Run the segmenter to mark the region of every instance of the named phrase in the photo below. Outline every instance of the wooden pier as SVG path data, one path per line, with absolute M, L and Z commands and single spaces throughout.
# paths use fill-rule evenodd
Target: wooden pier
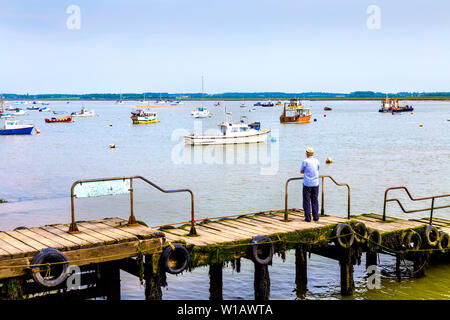
M 450 220 L 438 218 L 429 218 L 405 220 L 376 214 L 350 215 L 350 188 L 345 184 L 335 184 L 348 187 L 348 210 L 345 218 L 324 214 L 322 185 L 322 212 L 319 221 L 305 222 L 302 209 L 287 209 L 287 183 L 286 188 L 286 206 L 284 210 L 259 212 L 241 215 L 195 220 L 193 208 L 193 194 L 189 189 L 165 190 L 151 184 L 164 193 L 189 192 L 192 196 L 191 221 L 150 228 L 135 219 L 132 202 L 132 180 L 140 177 L 105 179 L 99 181 L 122 181 L 107 190 L 115 194 L 124 190 L 131 193 L 131 214 L 129 219 L 111 218 L 89 221 L 75 221 L 72 196 L 72 223 L 60 224 L 0 232 L 0 299 L 20 299 L 24 298 L 45 299 L 84 299 L 104 296 L 110 299 L 120 299 L 120 269 L 140 278 L 145 285 L 145 295 L 147 299 L 162 299 L 162 287 L 166 286 L 166 273 L 176 274 L 201 266 L 209 266 L 210 288 L 210 299 L 219 301 L 223 297 L 222 269 L 228 263 L 239 272 L 242 258 L 250 259 L 254 264 L 254 296 L 257 301 L 270 299 L 270 281 L 269 269 L 274 253 L 284 258 L 287 250 L 295 250 L 296 293 L 299 298 L 304 297 L 307 287 L 307 252 L 337 260 L 341 271 L 341 295 L 351 295 L 354 290 L 353 269 L 355 264 L 361 263 L 361 256 L 365 253 L 367 267 L 377 265 L 377 254 L 395 255 L 398 280 L 402 278 L 400 260 L 412 260 L 414 265 L 411 275 L 415 277 L 423 277 L 427 266 L 431 261 L 449 262 Z M 77 266 L 80 280 L 76 288 L 70 287 L 67 279 L 71 273 L 65 274 L 67 266 Z M 93 192 L 92 185 L 83 190 L 74 188 L 77 183 L 72 188 L 72 195 Z M 81 183 L 93 182 L 99 180 L 88 180 Z M 51 282 L 61 279 L 57 284 Z

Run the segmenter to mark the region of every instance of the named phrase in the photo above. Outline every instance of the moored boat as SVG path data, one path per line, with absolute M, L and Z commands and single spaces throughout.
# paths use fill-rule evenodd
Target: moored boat
M 131 112 L 132 116 L 131 117 L 133 124 L 137 124 L 154 123 L 159 122 L 159 121 L 157 117 L 157 113 L 148 111 L 144 111 L 144 110 L 139 109 Z
M 242 116 L 239 123 L 233 123 L 232 120 L 231 113 L 227 113 L 225 122 L 217 124 L 220 130 L 220 134 L 214 135 L 192 134 L 184 137 L 186 145 L 217 145 L 230 144 L 253 143 L 265 142 L 267 137 L 271 130 L 267 129 L 261 130 L 261 123 L 259 122 L 248 124 L 246 116 Z
M 51 118 L 46 118 L 45 121 L 47 123 L 57 123 L 68 122 L 72 122 L 72 117 L 70 116 L 66 116 L 68 117 L 63 117 L 57 118 L 53 117 Z
M 93 110 L 89 111 L 88 109 L 83 107 L 80 112 L 72 112 L 71 115 L 73 117 L 90 117 L 95 116 L 95 110 Z
M 402 106 L 399 105 L 399 100 L 394 100 L 386 98 L 386 99 L 381 101 L 381 106 L 379 110 L 379 112 L 384 113 L 390 113 L 409 112 L 414 111 L 413 107 L 408 105 Z
M 34 128 L 34 125 L 30 124 L 21 124 L 17 121 L 13 119 L 9 120 L 5 120 L 5 124 L 4 125 L 0 130 L 0 135 L 13 135 L 30 134 Z
M 286 103 L 285 102 L 283 112 L 280 117 L 280 123 L 307 123 L 310 121 L 312 114 L 309 108 L 298 107 L 294 109 L 287 110 L 287 108 L 288 104 Z
M 191 115 L 195 118 L 206 118 L 210 116 L 210 113 L 208 109 L 204 107 L 200 107 L 195 109 L 191 112 Z
M 324 110 L 326 111 L 330 111 L 333 109 L 330 107 L 324 107 Z
M 273 102 L 269 100 L 270 101 L 264 102 L 260 105 L 263 107 L 273 107 L 274 105 L 274 103 Z
M 38 110 L 41 108 L 39 106 L 33 105 L 35 106 L 27 107 L 27 110 Z
M 43 107 L 39 109 L 39 112 L 49 112 L 52 110 L 48 107 Z
M 22 109 L 18 108 L 14 108 L 14 110 L 8 112 L 7 114 L 13 116 L 22 116 L 26 114 L 26 112 Z

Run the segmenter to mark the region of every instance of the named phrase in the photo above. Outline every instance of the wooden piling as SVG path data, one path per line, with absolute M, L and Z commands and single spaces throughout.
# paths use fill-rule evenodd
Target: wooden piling
M 341 285 L 341 294 L 345 296 L 353 294 L 354 288 L 354 279 L 353 275 L 354 271 L 352 259 L 351 254 L 352 256 L 352 249 L 344 251 L 339 260 L 340 265 Z
M 119 263 L 115 261 L 98 264 L 97 278 L 97 282 L 98 296 L 106 296 L 107 300 L 120 300 L 121 296 L 120 281 L 120 272 Z
M 295 249 L 295 255 L 296 285 L 296 291 L 297 297 L 303 299 L 305 296 L 307 288 L 307 251 L 305 245 L 298 245 Z
M 159 256 L 145 255 L 144 258 L 144 269 L 145 291 L 145 296 L 146 300 L 162 300 L 162 290 L 161 288 L 167 286 L 165 272 L 161 269 L 157 260 Z
M 210 294 L 210 298 L 209 299 L 214 301 L 223 300 L 223 274 L 222 270 L 223 266 L 222 262 L 217 264 L 211 264 L 209 268 L 210 287 L 209 290 Z
M 378 264 L 377 257 L 377 253 L 375 252 L 367 251 L 366 254 L 366 270 L 369 266 L 373 265 L 377 265 Z
M 255 268 L 254 285 L 254 296 L 256 301 L 262 301 L 269 300 L 270 292 L 270 280 L 268 268 L 268 265 L 261 265 L 257 263 L 254 263 Z
M 401 282 L 401 277 L 402 279 L 400 266 L 401 262 L 401 257 L 398 253 L 396 256 L 396 273 L 397 281 L 400 282 Z

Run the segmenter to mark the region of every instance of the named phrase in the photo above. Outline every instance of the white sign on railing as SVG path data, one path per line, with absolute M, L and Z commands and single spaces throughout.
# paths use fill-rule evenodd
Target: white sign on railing
M 110 195 L 129 194 L 131 188 L 130 183 L 131 179 L 122 179 L 118 180 L 104 181 L 86 182 L 82 182 L 76 185 L 73 192 L 75 198 L 92 197 Z

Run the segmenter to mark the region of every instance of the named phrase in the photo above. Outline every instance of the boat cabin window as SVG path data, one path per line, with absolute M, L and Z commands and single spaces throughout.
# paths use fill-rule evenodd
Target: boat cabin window
M 241 127 L 240 130 L 242 132 L 247 131 L 247 128 L 245 127 Z
M 224 136 L 226 134 L 227 128 L 226 126 L 221 126 L 220 129 L 221 132 Z
M 239 128 L 232 128 L 232 132 L 239 132 Z

